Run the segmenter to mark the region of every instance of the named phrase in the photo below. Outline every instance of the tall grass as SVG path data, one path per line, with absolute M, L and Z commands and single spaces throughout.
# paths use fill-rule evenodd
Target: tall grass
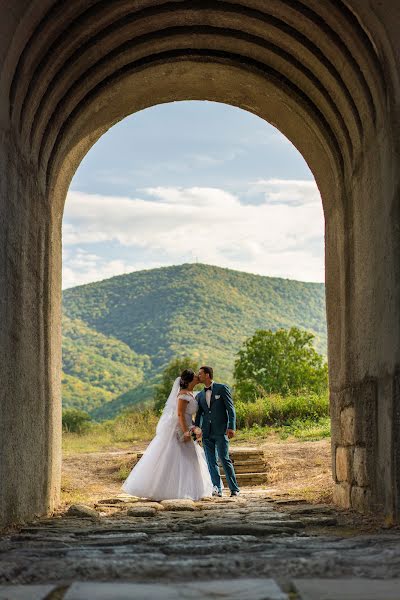
M 247 403 L 240 401 L 236 402 L 237 425 L 239 429 L 249 428 L 255 425 L 276 427 L 288 425 L 295 421 L 316 421 L 329 415 L 329 401 L 327 393 L 320 395 L 310 392 L 308 393 L 284 396 L 278 395 L 271 395 L 257 399 L 256 401 Z
M 63 433 L 63 453 L 69 453 L 92 452 L 107 448 L 125 448 L 134 443 L 141 442 L 147 442 L 154 436 L 156 427 L 159 417 L 153 410 L 145 409 L 121 414 L 113 420 L 106 421 L 101 423 L 92 423 L 88 429 L 82 433 Z
M 237 425 L 238 433 L 235 440 L 239 441 L 263 439 L 273 432 L 277 433 L 282 439 L 292 436 L 305 440 L 321 439 L 330 435 L 329 410 L 328 394 L 303 393 L 303 394 L 286 396 L 272 395 L 260 398 L 253 402 L 246 403 L 239 401 L 235 403 L 237 418 Z M 154 410 L 148 408 L 123 413 L 113 420 L 90 424 L 88 430 L 81 433 L 63 433 L 63 450 L 66 454 L 71 453 L 94 452 L 102 449 L 117 448 L 127 448 L 131 445 L 140 442 L 148 442 L 153 438 L 159 416 Z

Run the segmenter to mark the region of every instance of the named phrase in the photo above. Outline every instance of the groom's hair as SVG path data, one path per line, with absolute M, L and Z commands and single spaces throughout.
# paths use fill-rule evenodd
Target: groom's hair
M 208 366 L 203 366 L 199 368 L 204 371 L 204 373 L 209 375 L 212 380 L 213 378 L 213 368 Z

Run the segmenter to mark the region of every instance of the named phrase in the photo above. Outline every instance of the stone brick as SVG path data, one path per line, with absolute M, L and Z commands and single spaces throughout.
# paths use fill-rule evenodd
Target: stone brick
M 157 512 L 156 508 L 150 507 L 146 507 L 142 506 L 140 507 L 133 507 L 129 509 L 128 508 L 127 514 L 128 516 L 139 517 L 149 517 L 154 516 Z
M 361 447 L 357 447 L 354 449 L 353 460 L 353 476 L 358 486 L 367 486 L 369 483 L 369 479 L 367 471 L 367 463 L 366 448 Z
M 135 583 L 81 582 L 74 582 L 65 595 L 65 600 L 81 600 L 85 599 L 108 600 L 112 598 L 116 600 L 140 599 L 165 600 L 183 600 L 189 598 L 196 600 L 212 599 L 217 597 L 238 600 L 245 598 L 249 600 L 286 600 L 287 596 L 272 579 L 232 579 L 228 580 L 180 583 L 157 584 Z
M 68 516 L 83 518 L 89 518 L 98 519 L 100 515 L 96 510 L 88 506 L 80 504 L 72 504 L 69 508 L 66 514 Z
M 345 482 L 335 484 L 333 492 L 333 500 L 335 504 L 343 508 L 350 508 L 351 503 L 350 499 L 350 495 L 351 487 L 349 483 Z
M 197 510 L 197 506 L 192 500 L 188 499 L 175 499 L 171 500 L 162 500 L 161 504 L 165 510 L 174 511 L 193 511 Z
M 346 481 L 351 483 L 352 479 L 351 459 L 352 457 L 352 448 L 348 447 L 338 447 L 336 450 L 336 477 L 338 481 Z
M 376 580 L 365 578 L 345 578 L 333 580 L 324 578 L 325 579 L 297 579 L 293 582 L 296 592 L 299 593 L 302 600 L 398 600 L 400 579 L 393 579 L 389 581 Z
M 364 487 L 354 486 L 351 489 L 351 507 L 357 511 L 363 513 L 369 512 L 371 504 L 371 493 L 369 489 Z
M 346 407 L 341 411 L 340 418 L 340 422 L 342 443 L 346 445 L 351 445 L 355 444 L 355 411 L 354 407 L 350 406 L 351 407 Z
M 49 597 L 49 594 L 57 587 L 53 585 L 22 585 L 6 586 L 0 585 L 0 600 L 44 600 Z

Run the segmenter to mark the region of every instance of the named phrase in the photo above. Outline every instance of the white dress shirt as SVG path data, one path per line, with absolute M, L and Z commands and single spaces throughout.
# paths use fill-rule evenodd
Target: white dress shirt
M 205 392 L 205 396 L 208 407 L 210 408 L 210 405 L 212 393 L 212 389 L 210 389 Z M 211 388 L 212 388 L 213 384 L 213 380 L 210 384 Z

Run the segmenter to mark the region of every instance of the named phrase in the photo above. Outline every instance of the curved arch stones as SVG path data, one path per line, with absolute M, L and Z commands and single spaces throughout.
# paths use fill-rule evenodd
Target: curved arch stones
M 228 103 L 249 110 L 277 126 L 298 148 L 314 173 L 323 198 L 326 226 L 326 283 L 332 428 L 332 460 L 336 504 L 399 518 L 400 507 L 400 225 L 399 102 L 399 44 L 396 26 L 400 18 L 398 2 L 387 0 L 377 3 L 356 0 L 87 0 L 14 0 L 12 9 L 0 8 L 0 525 L 15 523 L 52 510 L 59 500 L 60 479 L 61 263 L 61 229 L 63 206 L 69 182 L 85 153 L 110 126 L 132 112 L 163 102 L 187 99 L 205 99 Z

